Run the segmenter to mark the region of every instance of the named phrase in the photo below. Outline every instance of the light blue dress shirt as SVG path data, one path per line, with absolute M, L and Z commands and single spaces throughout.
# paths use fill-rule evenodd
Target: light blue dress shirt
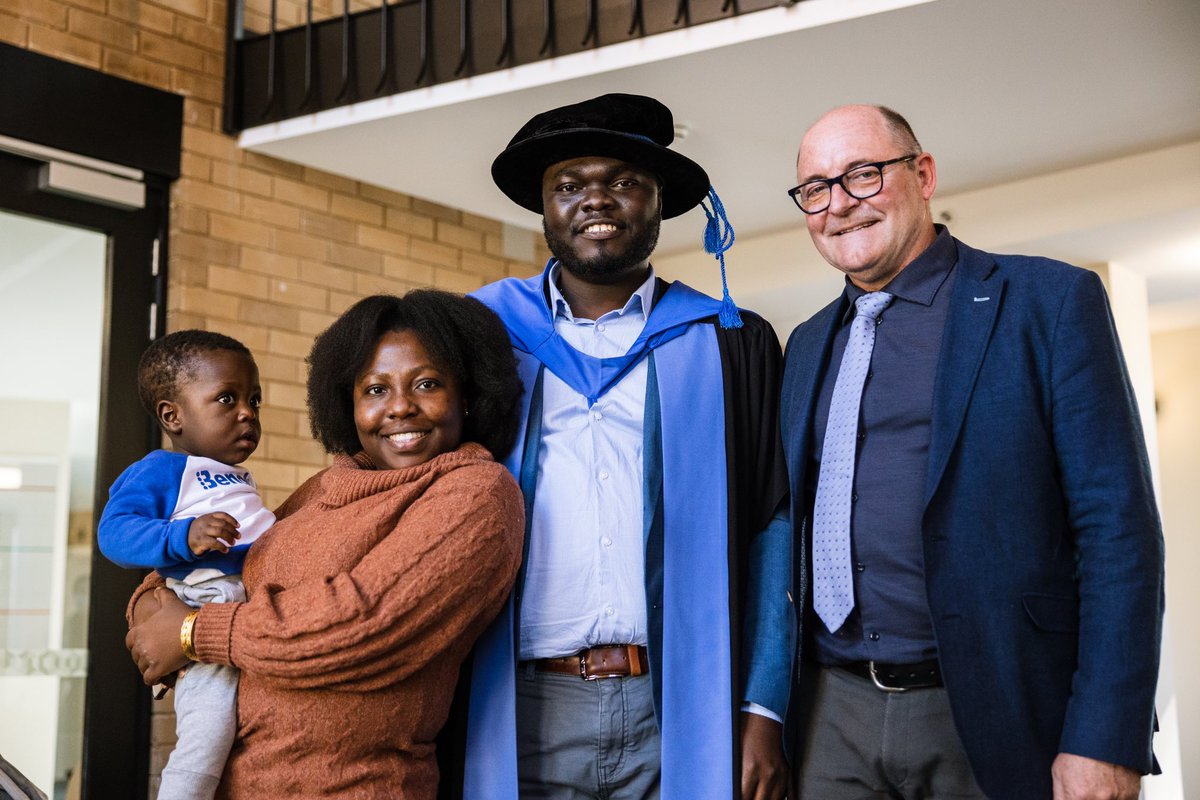
M 588 647 L 609 644 L 646 644 L 648 640 L 644 578 L 643 486 L 643 421 L 648 366 L 644 359 L 589 409 L 586 399 L 549 371 L 544 373 L 541 445 L 538 454 L 538 474 L 521 610 L 519 658 L 525 660 L 570 655 Z M 642 332 L 652 303 L 655 281 L 653 271 L 622 308 L 590 320 L 575 317 L 557 286 L 559 265 L 550 273 L 550 296 L 556 333 L 578 351 L 596 357 L 621 357 Z

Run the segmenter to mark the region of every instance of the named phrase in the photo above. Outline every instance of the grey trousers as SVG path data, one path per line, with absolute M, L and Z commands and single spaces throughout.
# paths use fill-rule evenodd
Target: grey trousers
M 651 679 L 649 675 L 588 681 L 570 675 L 536 672 L 520 667 L 517 679 L 517 732 L 519 788 L 521 800 L 657 800 L 659 793 L 661 744 L 653 707 Z
M 213 798 L 236 734 L 236 718 L 238 671 L 234 668 L 220 665 L 195 663 L 182 672 L 177 680 L 174 691 L 177 743 L 162 773 L 157 800 L 209 800 Z M 242 602 L 246 596 L 239 575 L 232 575 L 191 586 L 171 580 L 167 585 L 185 602 L 194 607 L 211 602 Z
M 953 723 L 945 688 L 917 689 L 900 693 L 883 692 L 870 681 L 837 668 L 810 667 L 802 672 L 799 698 L 801 721 L 793 797 L 802 800 L 863 800 L 867 798 L 894 800 L 987 800 L 975 781 Z

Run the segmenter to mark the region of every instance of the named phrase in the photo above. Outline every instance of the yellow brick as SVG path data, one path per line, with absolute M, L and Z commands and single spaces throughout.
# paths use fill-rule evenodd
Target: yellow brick
M 32 23 L 63 29 L 67 28 L 67 9 L 59 3 L 49 2 L 45 0 L 5 0 L 4 7 L 5 12 Z
M 29 29 L 29 50 L 96 69 L 101 67 L 101 46 L 49 28 L 34 26 Z
M 299 278 L 304 282 L 328 288 L 350 288 L 353 284 L 355 272 L 346 269 L 330 266 L 322 262 L 307 260 L 301 260 Z
M 264 403 L 274 407 L 302 411 L 306 411 L 306 391 L 304 385 L 273 381 L 268 381 L 264 387 Z
M 356 276 L 354 288 L 358 296 L 366 296 L 376 294 L 389 294 L 401 296 L 408 292 L 413 286 L 404 282 L 375 275 L 360 274 Z
M 138 38 L 138 49 L 140 53 L 150 59 L 167 63 L 177 67 L 199 73 L 203 73 L 205 52 L 177 36 L 167 37 L 149 32 L 142 32 Z
M 191 259 L 184 259 L 172 255 L 170 261 L 169 272 L 172 287 L 185 285 L 206 286 L 208 278 L 208 265 Z
M 180 16 L 176 18 L 176 23 L 174 32 L 180 39 L 223 56 L 225 48 L 225 40 L 223 26 L 215 26 Z
M 294 308 L 267 302 L 256 298 L 268 294 L 265 290 L 253 299 L 243 299 L 239 306 L 239 319 L 244 322 L 253 323 L 288 330 L 295 330 L 299 322 L 299 312 Z M 265 289 L 267 278 L 260 276 L 251 276 L 258 280 L 263 280 Z M 245 276 L 253 274 L 242 271 L 238 274 Z
M 247 466 L 252 470 L 257 484 L 261 487 L 284 490 L 285 496 L 295 489 L 297 484 L 296 475 L 296 466 L 263 460 L 253 460 Z
M 201 181 L 209 180 L 211 160 L 206 157 L 199 154 L 189 152 L 181 153 L 181 175 L 186 178 L 191 178 Z
M 207 19 L 207 0 L 154 0 L 155 4 L 176 11 L 201 19 Z
M 177 225 L 179 230 L 187 231 L 205 236 L 208 232 L 208 214 L 206 210 L 193 206 L 178 206 L 172 212 L 171 222 L 173 227 Z
M 319 444 L 310 438 L 290 437 L 279 435 L 266 440 L 267 454 L 270 458 L 287 462 L 312 465 L 323 465 L 325 461 L 325 453 Z
M 483 234 L 488 235 L 498 236 L 502 235 L 503 226 L 499 221 L 469 213 L 464 211 L 462 214 L 462 219 L 461 224 L 465 227 L 475 230 Z
M 27 45 L 29 26 L 26 22 L 0 12 L 0 41 L 24 48 Z
M 340 315 L 361 298 L 361 297 L 353 293 L 348 293 L 331 290 L 329 293 L 329 311 Z
M 480 232 L 439 220 L 436 227 L 436 238 L 438 242 L 465 250 L 482 251 L 483 247 L 483 236 Z
M 220 320 L 213 322 L 209 329 L 226 334 L 240 341 L 250 349 L 252 353 L 266 352 L 269 332 L 265 327 L 232 321 Z
M 241 266 L 245 269 L 273 276 L 279 278 L 295 278 L 299 275 L 298 259 L 288 255 L 260 249 L 243 247 L 241 251 Z
M 119 21 L 78 8 L 73 8 L 68 11 L 68 29 L 71 34 L 99 42 L 104 45 L 128 51 L 135 49 L 138 36 L 133 29 Z
M 239 151 L 234 139 L 221 133 L 215 133 L 192 127 L 184 127 L 183 132 L 183 149 L 205 155 L 216 160 L 230 162 L 235 160 Z
M 337 315 L 328 313 L 300 309 L 299 316 L 298 330 L 309 335 L 314 336 L 323 332 L 336 320 Z
M 305 210 L 300 212 L 300 227 L 302 231 L 323 239 L 347 242 L 354 242 L 356 226 L 354 222 L 334 217 L 326 213 L 319 213 Z
M 173 71 L 172 89 L 177 93 L 217 103 L 221 102 L 223 97 L 223 84 L 221 80 L 184 69 L 176 68 Z
M 434 278 L 433 285 L 437 288 L 453 292 L 466 293 L 479 288 L 483 282 L 479 276 L 459 272 L 452 270 L 437 268 L 434 272 Z
M 301 465 L 297 467 L 297 476 L 299 481 L 302 482 L 318 472 L 325 467 L 306 466 Z M 332 461 L 332 457 L 327 455 L 325 466 L 328 466 Z
M 268 348 L 272 354 L 288 356 L 299 359 L 306 358 L 312 347 L 312 337 L 308 335 L 293 333 L 276 329 L 272 329 L 269 334 L 268 341 Z
M 269 442 L 271 437 L 276 434 L 288 436 L 295 435 L 297 424 L 297 418 L 301 416 L 297 411 L 275 408 L 265 404 L 260 411 L 260 418 L 265 442 Z M 260 369 L 260 375 L 262 375 L 262 364 L 258 358 Z
M 274 180 L 273 196 L 282 201 L 322 211 L 327 211 L 330 203 L 328 190 L 277 175 Z
M 408 236 L 374 227 L 358 225 L 358 245 L 371 248 L 395 255 L 403 255 L 408 252 L 410 240 Z
M 364 183 L 359 186 L 359 195 L 366 199 L 378 201 L 388 207 L 406 209 L 411 208 L 412 200 L 409 196 L 401 194 L 369 184 Z
M 431 239 L 435 237 L 435 220 L 429 217 L 413 213 L 406 210 L 394 208 L 387 208 L 386 223 L 387 227 L 410 235 Z
M 330 263 L 363 271 L 378 273 L 382 271 L 385 257 L 377 252 L 358 247 L 337 242 L 331 242 L 328 248 L 327 259 Z
M 173 31 L 176 15 L 169 11 L 152 5 L 141 0 L 108 0 L 107 10 L 109 16 L 121 19 L 137 27 L 162 33 L 169 34 Z
M 139 56 L 126 53 L 108 48 L 104 53 L 103 60 L 104 71 L 113 75 L 166 90 L 171 87 L 171 71 L 169 66 L 153 62 Z
M 357 222 L 361 222 L 376 226 L 382 226 L 384 219 L 384 207 L 378 203 L 334 193 L 331 197 L 331 213 L 339 217 Z
M 486 283 L 505 277 L 507 273 L 506 264 L 503 259 L 476 253 L 462 252 L 461 271 L 480 275 Z
M 255 222 L 214 212 L 210 214 L 210 235 L 215 239 L 260 247 L 268 245 L 271 240 L 272 230 L 270 226 Z
M 416 239 L 410 242 L 409 255 L 413 260 L 422 261 L 438 265 L 458 268 L 460 261 L 460 254 L 458 249 L 443 245 Z
M 326 310 L 328 306 L 328 290 L 295 282 L 276 281 L 271 284 L 269 297 L 272 301 L 313 310 Z
M 211 290 L 255 299 L 263 297 L 267 294 L 269 281 L 268 277 L 241 270 L 213 265 L 208 270 L 208 286 Z M 239 318 L 245 319 L 244 315 L 239 312 Z M 262 320 L 246 320 L 258 322 Z
M 274 226 L 285 227 L 293 230 L 300 228 L 300 210 L 292 206 L 274 200 L 244 195 L 241 198 L 243 216 L 247 219 L 264 222 Z
M 418 285 L 431 285 L 433 280 L 433 269 L 432 265 L 415 262 L 405 258 L 385 255 L 383 271 L 386 276 Z
M 218 241 L 210 237 L 180 232 L 173 235 L 170 242 L 170 257 L 178 257 L 190 258 L 207 263 L 214 263 L 231 266 L 236 266 L 239 262 L 239 248 L 235 245 L 228 242 Z
M 273 175 L 282 175 L 298 180 L 303 178 L 305 168 L 301 165 L 279 159 L 247 150 L 241 150 L 239 161 L 247 167 L 258 169 Z
M 268 174 L 227 161 L 213 161 L 211 167 L 212 182 L 216 184 L 236 188 L 243 192 L 259 195 L 263 197 L 270 197 L 272 189 L 272 178 Z
M 486 234 L 484 238 L 484 250 L 487 254 L 495 256 L 504 256 L 503 235 Z
M 416 213 L 457 224 L 461 221 L 461 211 L 429 201 L 414 197 L 412 200 L 412 208 Z
M 303 178 L 306 183 L 318 185 L 349 196 L 357 193 L 358 184 L 355 180 L 342 176 L 329 173 L 309 167 L 304 167 Z
M 187 202 L 208 209 L 235 215 L 239 213 L 241 199 L 239 194 L 229 189 L 206 182 L 189 178 L 182 178 L 177 182 L 176 187 L 181 197 L 186 198 Z
M 276 228 L 272 237 L 272 248 L 280 253 L 309 258 L 322 256 L 327 250 L 328 246 L 326 240 L 300 232 L 294 232 Z
M 171 296 L 179 303 L 178 309 L 185 312 L 195 313 L 223 320 L 236 320 L 238 301 L 236 297 L 216 293 L 202 287 L 188 286 L 177 287 Z

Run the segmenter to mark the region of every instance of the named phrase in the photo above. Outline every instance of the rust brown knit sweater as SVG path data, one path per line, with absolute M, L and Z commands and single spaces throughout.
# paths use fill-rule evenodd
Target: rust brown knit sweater
M 419 466 L 398 470 L 374 471 L 365 456 L 343 457 L 304 484 L 281 508 L 281 521 L 251 548 L 243 569 L 249 603 L 204 606 L 197 618 L 194 641 L 202 661 L 236 665 L 242 670 L 238 706 L 238 736 L 219 789 L 218 798 L 341 798 L 425 800 L 435 796 L 438 777 L 432 741 L 446 719 L 461 662 L 478 635 L 501 608 L 519 567 L 523 533 L 523 504 L 515 481 L 481 446 L 468 444 Z

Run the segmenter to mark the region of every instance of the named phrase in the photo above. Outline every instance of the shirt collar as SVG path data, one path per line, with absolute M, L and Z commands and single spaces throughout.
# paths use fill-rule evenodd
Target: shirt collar
M 937 233 L 934 241 L 923 252 L 896 275 L 883 289 L 898 299 L 927 306 L 931 306 L 939 290 L 957 262 L 957 248 L 945 225 L 934 225 Z M 854 284 L 847 278 L 845 292 L 849 305 L 843 318 L 844 322 L 853 317 L 855 300 L 868 293 Z
M 648 310 L 652 307 L 655 285 L 655 273 L 651 266 L 647 279 L 631 295 L 624 307 L 605 314 L 602 318 L 612 314 L 623 316 L 628 313 L 638 314 L 648 318 Z M 579 320 L 573 314 L 568 303 L 558 287 L 557 281 L 562 268 L 562 264 L 556 261 L 549 271 L 549 294 L 551 306 L 554 310 L 556 319 L 560 317 L 573 323 L 591 320 Z

